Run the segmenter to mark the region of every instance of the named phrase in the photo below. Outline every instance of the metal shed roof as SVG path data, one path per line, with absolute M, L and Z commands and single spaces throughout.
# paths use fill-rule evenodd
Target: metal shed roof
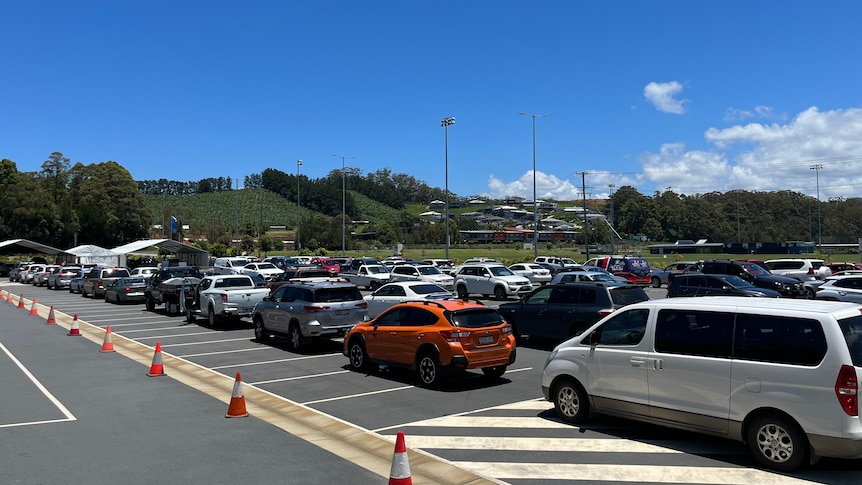
M 151 247 L 155 247 L 176 253 L 202 253 L 206 254 L 207 252 L 201 249 L 188 245 L 182 243 L 182 242 L 170 239 L 150 239 L 137 241 L 111 249 L 112 253 L 125 254 L 136 252 Z
M 56 255 L 64 252 L 63 250 L 24 239 L 13 239 L 1 242 L 0 243 L 0 249 L 10 248 L 18 246 L 40 252 L 40 253 Z

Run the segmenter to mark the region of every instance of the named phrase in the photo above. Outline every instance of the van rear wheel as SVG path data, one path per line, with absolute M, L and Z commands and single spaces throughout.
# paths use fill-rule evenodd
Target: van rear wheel
M 754 419 L 749 426 L 747 434 L 747 445 L 755 460 L 763 467 L 783 472 L 789 472 L 797 469 L 804 464 L 808 454 L 808 445 L 806 437 L 794 422 L 778 414 L 768 414 Z

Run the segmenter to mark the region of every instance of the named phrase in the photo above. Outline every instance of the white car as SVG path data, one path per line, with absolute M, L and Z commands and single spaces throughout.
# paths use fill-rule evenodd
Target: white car
M 137 267 L 130 272 L 131 277 L 136 277 L 151 278 L 155 274 L 159 272 L 159 268 L 155 267 Z
M 816 289 L 815 299 L 820 300 L 829 300 L 862 303 L 862 275 L 858 274 L 849 274 L 847 275 L 838 275 L 829 277 L 825 282 Z
M 550 282 L 552 278 L 550 270 L 536 263 L 517 263 L 509 266 L 509 268 L 513 273 L 526 277 L 534 284 L 546 284 Z
M 825 266 L 824 261 L 820 259 L 787 258 L 783 259 L 776 259 L 764 261 L 773 275 L 790 277 L 802 281 L 807 281 L 815 279 L 822 280 L 832 274 L 832 270 L 827 266 Z
M 244 266 L 239 270 L 241 274 L 248 274 L 255 273 L 259 275 L 263 278 L 268 281 L 283 273 L 284 271 L 271 262 L 261 262 L 259 263 L 250 263 Z
M 403 281 L 390 283 L 382 286 L 371 294 L 364 297 L 368 305 L 367 310 L 367 314 L 369 318 L 373 318 L 392 306 L 407 301 L 416 301 L 454 298 L 454 294 L 439 285 L 431 283 L 419 281 Z
M 389 280 L 392 282 L 401 281 L 423 281 L 436 284 L 446 288 L 453 288 L 454 278 L 447 274 L 443 273 L 435 266 L 424 264 L 411 265 L 409 264 L 402 264 L 391 267 Z
M 531 281 L 523 276 L 515 274 L 505 266 L 501 264 L 487 264 L 471 264 L 463 266 L 455 277 L 455 291 L 459 298 L 466 299 L 470 294 L 493 295 L 496 300 L 504 300 L 511 296 L 517 297 L 530 292 L 533 288 Z

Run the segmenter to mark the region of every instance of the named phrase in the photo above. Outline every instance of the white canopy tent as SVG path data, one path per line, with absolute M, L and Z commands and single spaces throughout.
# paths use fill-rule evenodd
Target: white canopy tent
M 64 252 L 75 256 L 75 263 L 82 264 L 93 264 L 109 266 L 120 265 L 120 254 L 104 248 L 94 245 L 81 245 L 67 250 Z

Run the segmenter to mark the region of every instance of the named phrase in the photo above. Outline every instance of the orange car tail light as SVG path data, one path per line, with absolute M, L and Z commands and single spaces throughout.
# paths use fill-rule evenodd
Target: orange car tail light
M 461 340 L 469 338 L 472 332 L 460 330 L 444 330 L 440 332 L 443 337 L 446 341 L 453 342 L 460 342 Z

